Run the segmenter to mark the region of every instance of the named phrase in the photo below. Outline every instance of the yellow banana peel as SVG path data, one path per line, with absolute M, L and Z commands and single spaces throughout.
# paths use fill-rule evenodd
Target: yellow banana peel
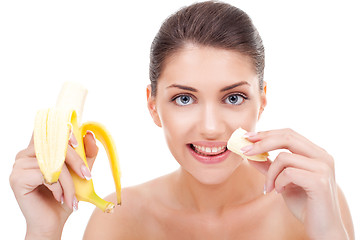
M 78 143 L 74 149 L 83 160 L 86 166 L 88 167 L 83 141 L 83 137 L 88 130 L 94 133 L 95 138 L 101 142 L 105 149 L 109 160 L 115 185 L 117 198 L 117 204 L 121 205 L 121 183 L 120 178 L 121 176 L 118 157 L 114 141 L 110 134 L 102 124 L 94 122 L 87 122 L 79 126 L 85 100 L 88 91 L 80 85 L 72 82 L 66 82 L 63 87 L 59 95 L 56 107 L 38 111 L 35 118 L 34 135 L 34 139 L 35 151 L 39 166 L 46 183 L 51 184 L 58 181 L 66 156 L 70 134 L 73 133 Z M 115 206 L 114 203 L 106 201 L 98 196 L 95 192 L 92 179 L 88 180 L 79 177 L 69 166 L 69 170 L 74 183 L 76 196 L 79 201 L 84 201 L 89 202 L 100 208 L 103 212 L 111 212 Z

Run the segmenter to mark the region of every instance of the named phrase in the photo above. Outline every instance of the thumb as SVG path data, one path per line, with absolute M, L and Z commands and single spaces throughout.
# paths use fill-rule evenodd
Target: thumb
M 84 143 L 84 146 L 87 159 L 89 168 L 91 170 L 94 163 L 96 157 L 98 153 L 99 148 L 97 147 L 96 142 L 94 135 L 91 131 L 87 131 L 83 139 Z
M 29 146 L 34 145 L 34 133 L 33 131 L 31 138 L 29 142 Z
M 269 168 L 272 163 L 268 158 L 267 161 L 261 162 L 263 161 L 256 161 L 248 160 L 248 162 L 260 172 L 265 175 L 267 174 Z

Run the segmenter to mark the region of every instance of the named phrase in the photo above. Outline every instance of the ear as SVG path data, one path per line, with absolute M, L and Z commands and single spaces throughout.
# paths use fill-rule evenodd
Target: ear
M 267 84 L 264 80 L 263 85 L 264 87 L 261 94 L 261 98 L 260 109 L 258 117 L 258 121 L 259 120 L 263 112 L 265 107 L 266 107 L 267 103 L 266 93 L 267 91 Z
M 152 118 L 154 122 L 157 126 L 162 127 L 162 126 L 159 115 L 157 111 L 156 105 L 156 101 L 155 97 L 152 96 L 151 91 L 151 85 L 148 85 L 146 90 L 147 98 L 147 106 Z

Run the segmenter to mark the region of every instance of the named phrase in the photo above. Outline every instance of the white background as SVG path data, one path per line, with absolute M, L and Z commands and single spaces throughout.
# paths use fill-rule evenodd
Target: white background
M 124 187 L 141 183 L 174 170 L 178 166 L 168 151 L 161 130 L 153 124 L 146 107 L 146 86 L 149 82 L 148 77 L 149 49 L 153 38 L 164 19 L 179 8 L 194 1 L 170 1 L 161 0 L 146 1 L 21 1 L 0 1 L 0 57 L 1 161 L 1 235 L 22 240 L 26 229 L 25 222 L 8 183 L 8 178 L 17 152 L 26 147 L 31 135 L 36 110 L 55 104 L 57 94 L 64 80 L 78 81 L 87 87 L 89 91 L 83 117 L 83 121 L 92 120 L 105 124 L 112 134 L 117 144 L 123 174 L 122 181 Z M 359 107 L 360 78 L 358 73 L 360 48 L 359 25 L 360 21 L 359 8 L 355 1 L 245 1 L 227 1 L 246 11 L 252 18 L 264 41 L 266 52 L 266 62 L 265 79 L 268 83 L 268 104 L 257 130 L 291 127 L 330 152 L 336 160 L 336 177 L 348 200 L 357 234 L 360 234 L 359 153 L 360 120 Z M 94 207 L 90 204 L 81 202 L 78 211 L 72 215 L 65 226 L 63 239 L 81 239 L 85 227 Z M 114 191 L 108 163 L 102 150 L 92 172 L 96 191 L 102 197 Z

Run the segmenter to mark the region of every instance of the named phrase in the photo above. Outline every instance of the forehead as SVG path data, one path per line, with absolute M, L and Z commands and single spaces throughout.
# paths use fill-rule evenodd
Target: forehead
M 158 84 L 160 85 L 167 84 L 184 84 L 193 85 L 206 84 L 227 85 L 241 81 L 246 81 L 253 85 L 258 85 L 258 80 L 254 65 L 250 57 L 233 50 L 226 50 L 217 48 L 192 45 L 187 45 L 166 59 Z

